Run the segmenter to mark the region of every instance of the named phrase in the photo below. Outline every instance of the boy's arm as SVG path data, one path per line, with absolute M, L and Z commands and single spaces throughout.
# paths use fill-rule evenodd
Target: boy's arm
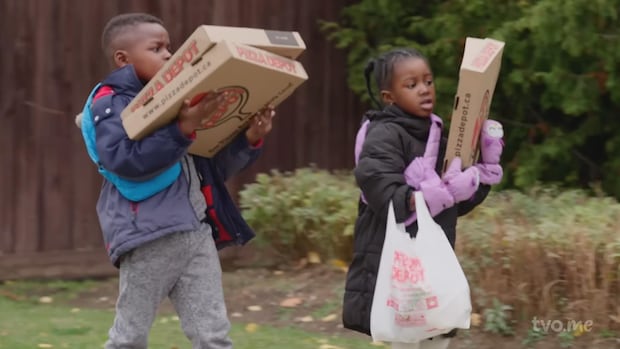
M 361 151 L 359 161 L 354 172 L 356 181 L 366 200 L 370 209 L 379 214 L 386 214 L 389 201 L 393 201 L 396 222 L 403 222 L 411 216 L 410 198 L 412 192 L 411 188 L 406 182 L 403 173 L 407 165 L 404 161 L 397 131 L 393 125 L 380 124 L 369 130 Z
M 95 102 L 92 108 L 96 135 L 96 145 L 101 165 L 106 169 L 122 177 L 139 180 L 140 179 L 152 177 L 176 163 L 186 152 L 192 140 L 181 132 L 176 120 L 138 141 L 130 140 L 123 127 L 120 114 L 129 101 L 124 96 L 110 95 L 101 98 Z
M 225 181 L 249 166 L 251 164 L 257 159 L 261 152 L 262 140 L 253 145 L 248 142 L 245 132 L 242 132 L 234 138 L 233 141 L 219 151 L 214 157 L 214 163 L 221 178 Z
M 244 169 L 256 160 L 260 153 L 264 137 L 271 132 L 273 119 L 275 112 L 271 106 L 269 106 L 254 115 L 249 122 L 249 126 L 241 133 L 234 138 L 233 141 L 217 153 L 214 157 L 214 162 L 218 172 L 224 181 Z

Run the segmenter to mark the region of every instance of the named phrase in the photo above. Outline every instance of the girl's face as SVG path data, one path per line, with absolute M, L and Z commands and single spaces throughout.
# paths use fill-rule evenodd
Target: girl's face
M 384 103 L 389 104 L 395 104 L 408 113 L 421 117 L 430 117 L 435 103 L 435 90 L 432 73 L 425 60 L 415 57 L 410 57 L 399 61 L 394 64 L 392 74 L 392 79 L 390 89 L 381 91 L 381 93 Z

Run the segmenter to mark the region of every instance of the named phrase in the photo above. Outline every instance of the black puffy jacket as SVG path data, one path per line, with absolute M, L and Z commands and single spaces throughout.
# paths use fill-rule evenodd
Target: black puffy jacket
M 412 188 L 406 184 L 403 173 L 408 164 L 416 157 L 423 156 L 430 129 L 430 118 L 421 118 L 407 114 L 395 106 L 388 106 L 382 111 L 370 111 L 364 117 L 371 120 L 355 173 L 356 180 L 366 199 L 367 205 L 360 201 L 358 216 L 355 226 L 353 258 L 348 271 L 345 289 L 343 309 L 343 327 L 370 335 L 370 314 L 382 249 L 384 240 L 388 205 L 392 199 L 397 222 L 404 222 L 411 214 L 409 207 L 409 199 L 412 194 Z M 466 214 L 485 199 L 490 189 L 489 185 L 481 185 L 471 200 L 460 203 L 439 213 L 434 219 L 443 229 L 453 248 L 455 241 L 457 217 Z M 441 138 L 438 160 L 444 158 L 446 147 L 446 137 Z M 413 238 L 417 232 L 417 222 L 406 228 Z M 441 173 L 441 161 L 437 161 L 436 172 Z

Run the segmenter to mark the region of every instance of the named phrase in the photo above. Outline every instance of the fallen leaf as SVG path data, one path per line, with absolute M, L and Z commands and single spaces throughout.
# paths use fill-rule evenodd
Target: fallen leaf
M 232 317 L 238 318 L 243 317 L 243 314 L 238 312 L 235 312 L 231 314 L 231 318 Z
M 273 272 L 274 275 L 279 276 L 284 274 L 284 272 L 280 270 L 277 270 Z
M 40 343 L 39 345 L 38 343 L 38 348 L 53 348 L 53 345 L 45 343 Z
M 348 263 L 340 259 L 332 259 L 331 261 L 330 259 L 330 264 L 335 267 L 338 268 L 346 268 L 348 267 Z
M 280 306 L 285 307 L 291 308 L 296 307 L 303 303 L 303 301 L 302 299 L 297 297 L 292 297 L 294 298 L 290 298 L 283 300 L 280 304 Z
M 255 323 L 250 323 L 245 326 L 245 331 L 249 333 L 253 333 L 257 331 L 258 329 L 258 325 Z
M 80 309 L 78 308 L 72 308 L 70 312 L 72 313 L 76 313 L 80 312 Z
M 175 322 L 179 322 L 180 321 L 179 317 L 175 315 L 176 316 L 172 316 L 171 319 L 171 320 Z
M 312 252 L 308 252 L 307 259 L 308 257 L 308 262 L 311 264 L 319 264 L 321 263 L 321 259 L 319 254 L 316 252 L 310 251 Z
M 315 321 L 313 320 L 315 319 L 311 316 L 304 316 L 306 317 L 302 317 L 296 318 L 296 321 L 301 322 L 307 323 Z
M 471 325 L 475 327 L 476 327 L 480 326 L 482 321 L 481 316 L 480 314 L 476 313 L 472 313 L 471 316 Z
M 262 307 L 259 305 L 251 305 L 253 306 L 249 306 L 246 308 L 250 311 L 255 312 L 262 311 Z
M 101 297 L 96 301 L 101 302 L 105 302 L 109 300 L 109 298 L 107 297 Z
M 330 322 L 335 321 L 338 317 L 338 315 L 336 314 L 329 314 L 321 319 L 322 322 Z
M 584 325 L 580 323 L 576 326 L 576 327 L 573 332 L 573 336 L 577 337 L 580 336 L 586 332 L 586 329 Z
M 53 298 L 48 296 L 44 296 L 44 297 L 39 298 L 39 302 L 45 304 L 49 304 L 53 302 Z
M 165 324 L 169 322 L 169 319 L 166 317 L 164 317 L 160 319 L 160 323 L 163 324 Z
M 329 344 L 323 344 L 319 346 L 319 349 L 344 349 L 341 347 Z

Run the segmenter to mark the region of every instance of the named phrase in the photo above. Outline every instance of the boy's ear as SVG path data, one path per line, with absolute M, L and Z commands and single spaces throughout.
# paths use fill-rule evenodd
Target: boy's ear
M 122 67 L 128 64 L 129 64 L 128 53 L 124 50 L 116 50 L 113 55 L 114 62 L 117 67 Z
M 382 101 L 385 105 L 389 105 L 394 103 L 394 99 L 392 93 L 389 91 L 385 90 L 381 90 L 380 94 L 382 99 Z

